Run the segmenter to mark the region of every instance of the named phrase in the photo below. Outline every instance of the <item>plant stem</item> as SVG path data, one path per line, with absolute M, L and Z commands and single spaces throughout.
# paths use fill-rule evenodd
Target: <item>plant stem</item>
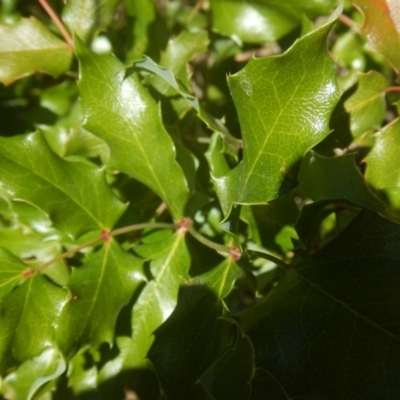
M 64 38 L 70 48 L 73 48 L 73 41 L 70 35 L 65 27 L 57 15 L 48 3 L 47 0 L 38 0 L 41 5 L 55 24 Z
M 387 87 L 386 92 L 395 92 L 400 91 L 400 86 L 392 86 L 388 88 Z
M 232 249 L 228 246 L 216 243 L 210 240 L 203 236 L 195 230 L 192 224 L 190 224 L 187 229 L 190 234 L 197 240 L 204 245 L 217 251 L 230 254 Z
M 247 250 L 247 254 L 259 257 L 270 261 L 274 263 L 285 270 L 286 270 L 290 269 L 290 265 L 286 264 L 285 262 L 278 258 L 270 254 L 255 250 Z
M 131 232 L 144 229 L 153 229 L 160 228 L 171 229 L 175 228 L 175 225 L 171 223 L 144 223 L 140 224 L 136 224 L 117 229 L 111 232 L 110 231 L 110 236 L 114 237 L 122 234 Z

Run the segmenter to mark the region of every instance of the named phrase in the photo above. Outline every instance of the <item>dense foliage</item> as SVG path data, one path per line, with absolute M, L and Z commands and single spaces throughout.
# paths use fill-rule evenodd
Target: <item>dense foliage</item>
M 400 63 L 400 7 L 395 0 L 357 0 L 341 3 L 337 0 L 123 0 L 4 0 L 0 6 L 0 328 L 0 394 L 6 399 L 110 399 L 171 400 L 400 399 L 400 155 L 400 87 L 396 85 Z

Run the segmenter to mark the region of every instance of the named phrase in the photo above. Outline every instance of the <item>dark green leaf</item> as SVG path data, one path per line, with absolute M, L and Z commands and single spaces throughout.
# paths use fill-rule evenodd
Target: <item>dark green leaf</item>
M 115 322 L 121 308 L 128 303 L 139 283 L 144 280 L 141 268 L 141 261 L 123 251 L 114 239 L 109 242 L 105 243 L 101 249 L 86 258 L 82 267 L 74 268 L 69 281 L 70 297 L 61 314 L 59 321 L 58 340 L 63 351 L 68 353 L 78 345 L 84 345 L 89 344 L 95 347 L 105 342 L 111 344 L 113 341 Z
M 270 376 L 287 394 L 288 398 L 300 397 L 311 398 L 347 398 L 350 392 L 353 398 L 396 398 L 400 393 L 400 385 L 397 378 L 400 372 L 400 325 L 397 317 L 400 297 L 396 288 L 400 280 L 398 243 L 400 239 L 400 227 L 374 213 L 364 211 L 360 214 L 339 237 L 313 256 L 298 263 L 259 305 L 241 315 L 240 319 L 244 330 L 250 336 L 256 352 L 256 365 L 264 369 Z
M 73 236 L 78 236 L 87 231 L 97 229 L 111 229 L 126 207 L 115 197 L 105 182 L 103 171 L 80 163 L 65 161 L 52 152 L 39 132 L 7 138 L 0 138 L 0 175 L 1 190 L 9 200 L 28 202 L 49 215 L 55 227 Z

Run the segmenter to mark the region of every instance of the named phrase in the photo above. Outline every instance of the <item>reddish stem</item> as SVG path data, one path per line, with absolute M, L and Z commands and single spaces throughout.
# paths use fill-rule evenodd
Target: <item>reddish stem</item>
M 400 86 L 392 86 L 388 88 L 387 87 L 386 92 L 396 92 L 400 91 Z
M 64 38 L 70 48 L 73 48 L 73 41 L 69 33 L 57 15 L 51 7 L 47 2 L 47 0 L 38 0 L 41 5 L 58 28 L 60 32 Z

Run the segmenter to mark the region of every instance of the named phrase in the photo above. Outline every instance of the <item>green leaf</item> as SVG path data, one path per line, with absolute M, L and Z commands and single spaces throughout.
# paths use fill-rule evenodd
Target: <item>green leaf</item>
M 56 286 L 39 273 L 36 273 L 1 300 L 0 307 L 1 322 L 0 329 L 0 370 L 3 370 L 17 361 L 22 362 L 39 355 L 48 348 L 56 346 L 55 335 L 57 328 L 57 320 L 64 305 L 67 299 L 67 292 L 66 290 Z
M 141 293 L 132 310 L 132 325 L 133 353 L 135 356 L 134 366 L 139 366 L 143 361 L 154 339 L 152 335 L 155 330 L 168 318 L 176 306 L 179 288 L 188 278 L 188 272 L 190 265 L 190 257 L 185 242 L 185 235 L 179 231 L 161 242 L 151 243 L 135 249 L 138 254 L 146 258 L 151 260 L 150 269 L 153 280 L 149 281 Z
M 68 303 L 64 307 L 59 320 L 58 340 L 63 351 L 67 353 L 76 347 L 88 344 L 94 347 L 104 342 L 112 344 L 114 336 L 115 321 L 121 308 L 128 303 L 139 284 L 144 278 L 140 260 L 123 251 L 113 238 L 110 242 L 105 243 L 101 249 L 88 256 L 84 261 L 82 267 L 74 268 L 68 285 L 71 293 Z
M 161 56 L 160 65 L 171 69 L 176 79 L 183 83 L 185 87 L 188 87 L 190 75 L 187 64 L 195 55 L 206 51 L 209 42 L 207 32 L 203 31 L 190 32 L 188 31 L 183 31 L 175 38 L 170 40 L 166 50 Z M 164 80 L 160 77 L 156 76 L 152 79 L 152 83 L 160 93 L 166 96 L 172 96 L 177 92 Z
M 303 12 L 313 16 L 320 14 L 324 14 L 337 5 L 337 0 L 330 0 L 322 2 L 316 0 L 312 1 L 304 0 L 291 0 L 283 2 L 275 0 L 252 0 L 248 1 L 234 0 L 212 0 L 211 5 L 213 28 L 217 31 L 222 34 L 247 43 L 261 43 L 267 41 L 275 41 L 281 38 L 288 33 L 301 24 Z
M 68 0 L 62 14 L 62 18 L 71 32 L 77 34 L 80 38 L 86 42 L 90 41 L 95 35 L 99 31 L 107 27 L 111 22 L 116 8 L 120 0 Z
M 111 229 L 126 207 L 115 197 L 105 181 L 103 171 L 77 162 L 69 162 L 65 161 L 52 152 L 40 132 L 6 138 L 0 138 L 0 189 L 10 200 L 26 202 L 33 205 L 50 217 L 55 227 L 72 236 L 77 236 L 90 230 L 99 229 Z
M 311 150 L 304 158 L 298 175 L 299 185 L 296 189 L 300 194 L 313 200 L 314 202 L 324 200 L 336 201 L 345 200 L 349 201 L 356 205 L 363 207 L 376 212 L 384 212 L 387 207 L 368 187 L 355 162 L 355 154 L 348 154 L 337 157 L 324 157 Z
M 400 68 L 400 55 L 398 51 L 400 44 L 400 30 L 399 7 L 397 2 L 389 0 L 356 0 L 354 2 L 362 13 L 364 17 L 364 22 L 362 26 L 362 30 L 369 42 L 372 48 L 381 53 L 385 56 L 394 69 L 398 72 Z
M 0 262 L 1 266 L 0 271 L 0 299 L 9 293 L 16 286 L 18 282 L 22 277 L 22 273 L 27 269 L 25 264 L 6 249 L 0 248 Z
M 17 370 L 6 376 L 4 380 L 6 389 L 4 394 L 10 399 L 24 399 L 29 400 L 37 398 L 38 391 L 50 382 L 61 376 L 61 374 L 65 372 L 67 366 L 63 358 L 55 348 L 48 348 L 41 353 L 40 355 L 29 360 L 19 366 Z
M 400 120 L 397 119 L 374 135 L 376 141 L 374 146 L 366 158 L 367 166 L 365 177 L 367 182 L 371 187 L 384 195 L 391 206 L 398 209 L 400 205 L 400 164 L 398 155 L 400 150 Z
M 400 239 L 400 227 L 374 213 L 365 211 L 360 214 L 339 237 L 313 256 L 298 263 L 262 302 L 240 316 L 241 325 L 253 343 L 256 354 L 256 366 L 264 369 L 268 374 L 285 392 L 288 398 L 348 398 L 350 392 L 352 398 L 396 398 L 400 392 L 400 385 L 397 377 L 400 372 L 398 360 L 400 356 L 400 325 L 397 316 L 400 303 L 400 295 L 396 288 L 400 279 L 398 243 Z
M 0 82 L 8 84 L 19 78 L 39 71 L 47 73 L 54 76 L 58 76 L 65 72 L 69 69 L 72 58 L 72 51 L 67 44 L 54 35 L 48 28 L 35 18 L 21 18 L 20 20 L 9 23 L 0 22 L 0 35 L 3 39 L 0 42 L 0 52 L 2 61 L 0 67 Z
M 124 66 L 114 57 L 110 55 L 97 55 L 89 51 L 80 40 L 76 40 L 76 49 L 80 63 L 81 75 L 79 85 L 86 121 L 85 127 L 90 131 L 105 140 L 110 148 L 110 167 L 126 173 L 148 186 L 167 203 L 174 218 L 179 219 L 183 217 L 183 211 L 188 195 L 188 190 L 183 172 L 175 159 L 175 151 L 173 142 L 162 124 L 159 108 L 148 92 L 144 89 L 136 75 L 125 77 Z
M 243 70 L 229 78 L 229 85 L 239 115 L 243 138 L 243 161 L 229 174 L 217 181 L 227 193 L 226 210 L 233 202 L 244 204 L 260 204 L 270 201 L 294 186 L 296 181 L 297 163 L 303 154 L 327 135 L 329 118 L 338 98 L 333 62 L 326 49 L 326 37 L 333 23 L 333 20 L 312 33 L 301 38 L 284 55 L 257 59 L 253 58 Z M 340 8 L 333 17 L 337 18 Z
M 162 388 L 168 399 L 180 400 L 187 399 L 200 399 L 200 388 L 195 385 L 198 380 L 219 354 L 224 346 L 223 340 L 224 323 L 217 318 L 222 314 L 221 300 L 229 294 L 235 280 L 241 276 L 242 272 L 233 260 L 229 258 L 209 272 L 194 278 L 188 285 L 181 288 L 177 306 L 167 321 L 156 330 L 154 342 L 149 353 L 149 357 L 153 364 Z

